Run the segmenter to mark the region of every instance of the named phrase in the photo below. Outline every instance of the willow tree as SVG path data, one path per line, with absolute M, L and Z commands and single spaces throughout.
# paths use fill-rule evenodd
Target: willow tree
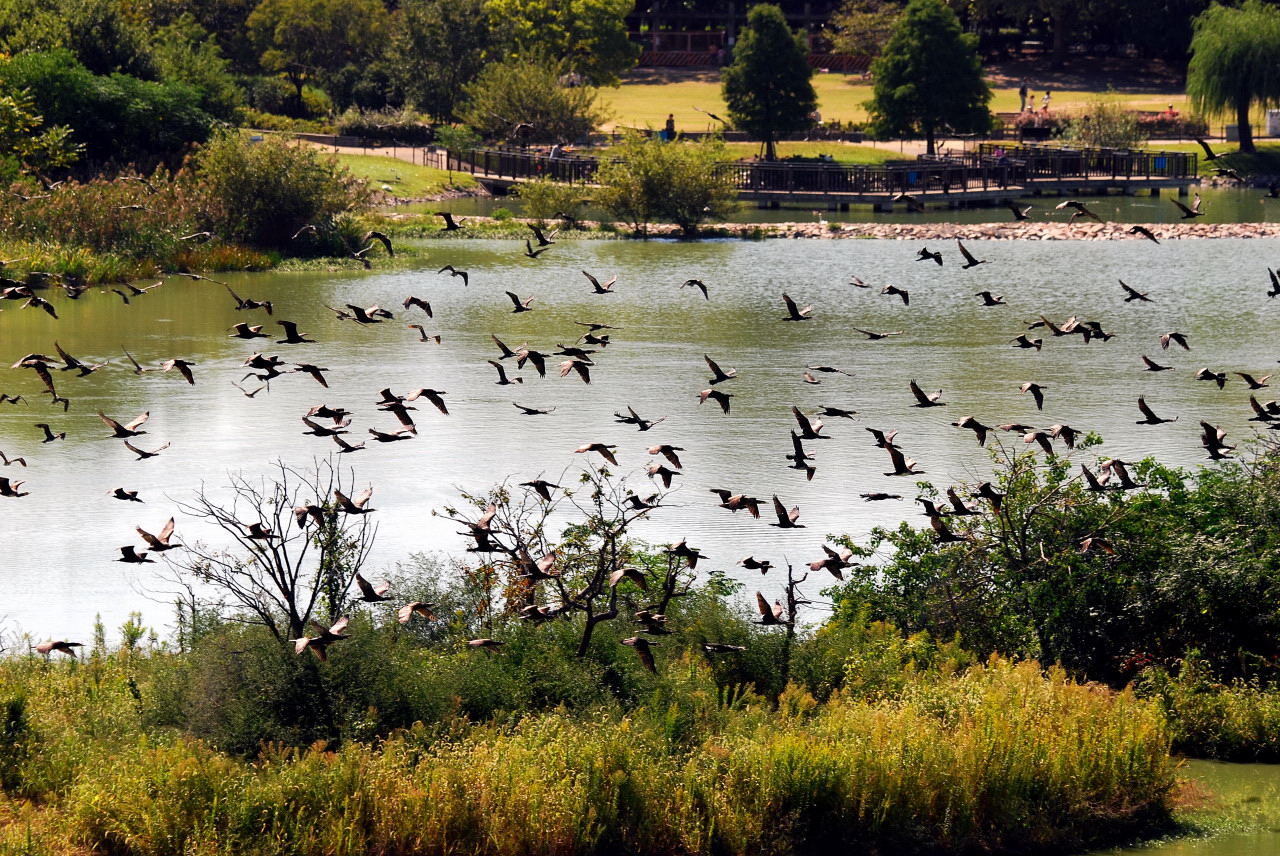
M 955 13 L 941 0 L 910 0 L 883 53 L 871 66 L 875 81 L 873 98 L 867 104 L 876 132 L 885 135 L 919 134 L 926 139 L 928 154 L 934 154 L 936 135 L 945 128 L 958 132 L 982 132 L 990 127 L 989 101 L 992 93 L 983 77 L 975 36 L 963 33 Z
M 1196 109 L 1207 114 L 1234 111 L 1239 131 L 1239 147 L 1242 152 L 1255 152 L 1249 119 L 1250 109 L 1255 102 L 1265 107 L 1280 100 L 1280 9 L 1257 0 L 1247 0 L 1240 7 L 1227 7 L 1215 4 L 1195 19 L 1190 48 L 1192 55 L 1188 68 L 1187 93 Z

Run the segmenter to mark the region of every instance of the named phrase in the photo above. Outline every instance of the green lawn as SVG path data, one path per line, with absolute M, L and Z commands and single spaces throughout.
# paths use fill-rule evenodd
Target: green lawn
M 611 114 L 609 126 L 662 128 L 668 113 L 674 114 L 677 129 L 689 131 L 701 131 L 716 128 L 720 125 L 694 107 L 726 117 L 726 107 L 721 97 L 718 72 L 706 72 L 670 82 L 628 82 L 617 88 L 602 90 L 601 100 Z M 823 120 L 860 121 L 867 119 L 863 104 L 872 96 L 872 84 L 857 75 L 818 73 L 812 77 Z M 1122 103 L 1139 110 L 1164 110 L 1171 101 L 1177 110 L 1184 110 L 1185 97 L 1154 92 L 1126 91 L 1115 95 Z M 1051 111 L 1069 111 L 1079 110 L 1107 93 L 1084 91 L 1059 91 L 1052 94 Z M 1019 106 L 1018 92 L 1016 87 L 995 89 L 991 109 L 996 112 L 1016 112 Z M 1043 90 L 1037 90 L 1037 99 L 1043 95 Z
M 376 189 L 391 187 L 390 193 L 402 198 L 418 198 L 440 194 L 452 188 L 473 188 L 476 183 L 473 177 L 465 173 L 453 172 L 451 184 L 449 173 L 443 170 L 417 165 L 410 162 L 387 156 L 344 154 L 334 155 L 355 176 L 366 180 Z
M 1219 157 L 1213 161 L 1205 161 L 1203 154 L 1203 150 L 1197 142 L 1186 143 L 1154 144 L 1148 147 L 1164 151 L 1193 152 L 1200 156 L 1198 166 L 1200 175 L 1211 175 L 1217 167 L 1233 169 L 1243 175 L 1257 174 L 1272 175 L 1280 174 L 1280 144 L 1258 144 L 1256 153 L 1245 154 L 1238 151 L 1237 144 L 1218 141 L 1211 141 L 1210 145 Z
M 914 160 L 914 154 L 902 154 L 896 142 L 864 145 L 835 141 L 793 141 L 776 143 L 778 157 L 783 159 L 795 156 L 811 158 L 821 155 L 831 155 L 837 162 L 849 164 L 879 164 L 893 160 Z M 754 157 L 762 153 L 761 144 L 754 142 L 732 142 L 724 144 L 729 159 L 734 160 Z M 594 157 L 601 157 L 610 147 L 576 148 L 574 153 Z

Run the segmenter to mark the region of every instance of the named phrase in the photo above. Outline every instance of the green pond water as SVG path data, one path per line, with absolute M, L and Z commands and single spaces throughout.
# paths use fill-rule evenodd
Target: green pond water
M 1180 467 L 1208 463 L 1199 440 L 1201 419 L 1224 427 L 1232 444 L 1254 436 L 1248 388 L 1233 374 L 1224 390 L 1193 378 L 1199 368 L 1267 375 L 1277 366 L 1280 300 L 1268 299 L 1266 267 L 1280 263 L 1280 241 L 1223 239 L 1150 242 L 971 242 L 968 247 L 989 263 L 961 271 L 954 245 L 934 244 L 948 259 L 943 267 L 915 260 L 919 242 L 815 240 L 747 242 L 565 241 L 534 262 L 516 240 L 427 241 L 418 267 L 397 270 L 246 274 L 225 277 L 242 296 L 275 300 L 277 318 L 295 320 L 315 344 L 277 345 L 274 340 L 229 338 L 229 328 L 239 321 L 273 322 L 260 312 L 238 312 L 222 286 L 175 278 L 128 305 L 107 290 L 94 289 L 75 302 L 53 294 L 60 321 L 10 301 L 0 306 L 0 366 L 60 344 L 77 358 L 110 364 L 88 378 L 54 372 L 71 410 L 51 407 L 31 371 L 0 369 L 0 392 L 26 395 L 30 406 L 0 405 L 0 449 L 31 464 L 4 468 L 30 495 L 0 500 L 8 588 L 2 613 L 7 626 L 44 637 L 86 635 L 97 613 L 114 629 L 135 609 L 157 626 L 170 622 L 173 593 L 163 566 L 117 563 L 120 546 L 137 543 L 135 525 L 155 532 L 201 484 L 217 495 L 231 472 L 265 476 L 277 459 L 300 466 L 336 450 L 332 441 L 303 435 L 302 414 L 321 402 L 353 411 L 352 441 L 398 424 L 373 404 L 384 386 L 402 394 L 425 386 L 447 391 L 448 417 L 419 400 L 417 437 L 342 456 L 360 484 L 373 486 L 379 533 L 368 571 L 375 576 L 416 551 L 461 554 L 467 541 L 432 511 L 502 481 L 573 480 L 588 460 L 573 450 L 594 441 L 618 445 L 619 471 L 642 497 L 657 488 L 645 474 L 648 447 L 666 442 L 685 449 L 669 501 L 637 533 L 656 544 L 687 538 L 720 570 L 771 596 L 779 583 L 735 564 L 748 553 L 780 563 L 814 561 L 831 532 L 864 537 L 873 526 L 925 521 L 914 502 L 916 478 L 889 477 L 889 458 L 864 429 L 900 430 L 897 442 L 939 489 L 987 477 L 990 453 L 951 423 L 969 414 L 986 423 L 1067 424 L 1105 438 L 1097 453 L 1131 460 L 1150 455 Z M 592 384 L 558 376 L 552 356 L 547 378 L 502 362 L 523 383 L 497 386 L 492 336 L 549 353 L 578 339 L 581 321 L 613 324 L 612 344 L 593 356 Z M 789 465 L 793 405 L 811 414 L 821 405 L 857 410 L 857 419 L 827 418 L 826 439 L 805 444 L 818 470 L 811 481 Z M 251 399 L 235 387 L 255 350 L 328 368 L 328 389 L 303 374 L 287 374 Z M 1061 321 L 1072 315 L 1098 321 L 1116 337 L 1105 343 L 1045 335 L 1043 351 L 1016 349 L 1009 343 L 1041 315 Z M 783 530 L 718 507 L 711 487 L 799 505 L 803 528 Z M 172 444 L 154 459 L 137 461 L 94 415 L 100 410 L 123 422 L 149 410 L 142 450 Z M 737 371 L 730 415 L 697 400 L 709 377 L 704 354 Z M 391 307 L 396 320 L 361 327 L 326 310 L 349 303 Z M 124 348 L 148 367 L 177 356 L 196 362 L 194 387 L 173 373 L 129 371 Z M 178 514 L 178 540 L 219 543 L 217 534 Z M 907 385 L 914 378 L 924 390 L 942 389 L 945 407 L 917 408 Z M 785 323 L 782 292 L 814 307 L 811 321 Z M 909 290 L 911 303 L 848 284 L 852 276 Z M 1180 420 L 1160 426 L 1137 426 L 1139 394 L 1159 415 Z M 614 419 L 629 406 L 658 425 L 645 434 Z M 583 270 L 618 279 L 614 294 L 593 295 Z M 1193 350 L 1160 350 L 1161 333 L 1184 331 Z M 1007 453 L 1029 448 L 1018 434 L 997 433 L 992 443 Z M 1018 389 L 1029 380 L 1047 388 L 1043 412 Z M 140 490 L 145 504 L 119 502 L 106 494 L 115 487 Z M 1125 303 L 1119 279 L 1152 296 L 1151 303 Z M 411 293 L 430 301 L 436 317 L 399 306 Z M 533 311 L 513 315 L 507 291 L 534 298 Z M 471 272 L 470 286 L 435 271 L 446 262 Z M 829 365 L 853 375 L 817 373 L 817 386 L 802 380 L 810 365 Z M 984 307 L 974 294 L 982 289 L 1005 295 L 1006 306 Z M 711 300 L 679 285 L 691 276 L 707 282 Z M 1175 368 L 1158 374 L 1142 370 L 1143 353 Z M 443 338 L 440 345 L 418 342 L 414 321 Z M 512 403 L 554 409 L 548 416 L 522 417 Z M 39 421 L 68 437 L 43 444 Z M 898 493 L 902 500 L 864 502 L 866 492 Z M 902 334 L 871 342 L 853 328 Z M 814 600 L 829 579 L 808 585 Z
M 1206 829 L 1205 835 L 1134 847 L 1094 851 L 1091 856 L 1235 856 L 1274 856 L 1280 852 L 1280 765 L 1238 764 L 1195 760 L 1186 762 L 1182 775 L 1205 793 L 1204 807 L 1192 814 L 1196 822 Z

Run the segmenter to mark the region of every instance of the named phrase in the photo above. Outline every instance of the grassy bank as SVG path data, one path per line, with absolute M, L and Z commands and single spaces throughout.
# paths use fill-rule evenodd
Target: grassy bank
M 477 182 L 470 174 L 463 172 L 450 172 L 387 156 L 348 154 L 336 154 L 337 161 L 355 177 L 367 183 L 371 191 L 386 193 L 402 198 L 421 198 L 435 196 L 454 190 L 468 190 L 476 187 Z
M 929 853 L 1026 852 L 1077 847 L 1160 828 L 1167 820 L 1174 773 L 1159 711 L 1132 696 L 1070 683 L 1062 674 L 998 660 L 957 674 L 920 672 L 904 677 L 900 690 L 888 696 L 836 693 L 823 703 L 796 686 L 782 695 L 777 706 L 744 688 L 726 692 L 700 656 L 676 657 L 642 687 L 638 704 L 529 713 L 507 721 L 474 721 L 455 712 L 370 741 L 354 740 L 296 748 L 265 744 L 251 759 L 227 755 L 182 730 L 152 726 L 165 681 L 201 666 L 176 654 L 135 652 L 93 657 L 84 665 L 21 659 L 0 664 L 5 721 L 1 751 L 0 847 L 69 854 L 82 848 L 126 854 L 403 854 L 787 853 L 820 847 L 833 836 L 850 845 Z M 422 669 L 475 654 L 421 655 Z

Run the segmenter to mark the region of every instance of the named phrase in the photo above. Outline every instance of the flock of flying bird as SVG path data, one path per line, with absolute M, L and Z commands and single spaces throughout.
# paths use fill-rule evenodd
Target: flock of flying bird
M 560 375 L 591 384 L 600 358 L 622 328 L 600 321 L 575 321 L 583 330 L 575 342 L 541 350 L 526 343 L 511 347 L 493 333 L 495 384 L 516 387 L 526 382 L 525 368 L 543 378 L 550 362 Z M 412 402 L 424 401 L 441 414 L 448 416 L 447 391 L 425 387 L 398 393 L 388 387 L 381 390 L 374 407 L 395 418 L 396 426 L 367 427 L 368 440 L 352 442 L 350 410 L 319 404 L 299 416 L 307 435 L 332 440 L 340 455 L 364 450 L 366 442 L 385 444 L 413 439 L 418 433 Z M 264 339 L 290 348 L 316 342 L 293 321 L 275 318 L 273 301 L 244 298 L 225 283 L 189 272 L 182 276 L 225 289 L 239 311 L 265 312 L 263 323 L 241 322 L 230 328 L 229 337 L 251 342 Z M 53 406 L 68 411 L 71 403 L 54 374 L 88 378 L 109 365 L 79 360 L 54 340 L 54 356 L 29 352 L 11 366 L 32 372 Z M 793 405 L 787 466 L 813 480 L 817 468 L 806 444 L 831 439 L 822 420 L 857 418 L 851 408 L 823 405 L 812 415 Z M 1003 497 L 990 482 L 981 482 L 966 499 L 952 486 L 944 504 L 918 498 L 940 543 L 963 542 L 972 537 L 949 527 L 948 518 L 986 513 L 969 502 L 979 499 L 998 515 Z M 994 431 L 1012 432 L 1049 455 L 1074 448 L 1083 431 L 1061 422 L 1044 428 L 1018 423 L 988 425 L 971 415 L 962 415 L 950 425 L 973 433 L 982 447 Z M 326 367 L 257 352 L 243 360 L 244 375 L 229 381 L 252 400 L 282 376 L 301 373 L 327 389 Z M 1042 315 L 1009 343 L 1014 348 L 1041 350 L 1047 338 L 1080 336 L 1085 343 L 1108 341 L 1113 336 L 1100 322 L 1072 317 L 1058 323 Z M 760 518 L 764 508 L 778 529 L 804 529 L 799 507 L 788 507 L 776 493 L 768 500 L 723 488 L 712 488 L 718 507 Z M 55 306 L 36 292 L 44 287 L 62 287 L 70 299 L 79 298 L 85 287 L 47 273 L 23 281 L 0 280 L 0 296 L 58 317 Z M 108 437 L 142 461 L 160 456 L 171 444 L 138 446 L 151 413 L 145 412 L 125 422 L 98 411 Z M 700 405 L 712 401 L 725 416 L 730 416 L 738 372 L 703 354 L 710 377 L 696 396 Z M 135 527 L 146 549 L 124 545 L 116 562 L 151 564 L 151 555 L 183 547 L 174 538 L 175 520 L 171 516 L 156 533 Z M 1115 458 L 1103 461 L 1097 474 L 1081 464 L 1079 477 L 1089 490 L 1102 492 L 1138 488 L 1125 461 Z M 884 450 L 890 465 L 884 476 L 915 476 L 925 472 L 897 441 L 897 432 L 864 426 L 876 448 Z M 684 474 L 679 445 L 652 443 L 646 474 L 667 489 Z M 196 385 L 195 362 L 178 356 L 145 366 L 124 350 L 129 369 L 137 375 L 174 372 L 187 384 Z M 349 304 L 330 308 L 337 320 L 365 327 L 397 320 L 393 310 Z M 347 637 L 345 618 L 294 641 L 298 654 L 308 649 L 324 660 L 328 646 Z M 812 572 L 828 571 L 838 580 L 853 563 L 852 551 L 823 546 L 824 555 L 807 564 Z M 1223 429 L 1202 420 L 1200 440 L 1210 459 L 1227 459 L 1233 449 Z M 554 246 L 556 237 L 531 224 L 531 238 L 524 241 L 524 256 L 537 261 Z M 1280 430 L 1280 404 L 1250 395 L 1254 421 Z M 352 499 L 336 491 L 331 502 L 344 514 L 370 514 L 371 487 Z M 922 409 L 946 407 L 942 390 L 927 392 L 912 378 L 903 391 Z M 667 419 L 642 417 L 629 405 L 615 414 L 615 422 L 648 433 Z M 814 309 L 782 293 L 780 322 L 812 321 Z M 760 624 L 771 626 L 790 623 L 779 600 L 772 605 L 757 591 Z M 617 466 L 616 444 L 592 441 L 573 450 Z M 376 587 L 357 574 L 360 602 L 389 601 L 387 584 Z M 399 609 L 400 622 L 434 618 L 431 603 L 412 602 Z M 410 294 L 400 307 L 409 316 L 435 318 L 431 302 Z M 619 276 L 604 280 L 583 270 L 590 295 L 613 295 Z M 476 539 L 474 550 L 484 552 L 493 508 L 464 533 Z M 1160 349 L 1192 350 L 1188 335 L 1172 329 L 1159 338 Z M 1159 416 L 1140 395 L 1138 425 L 1154 426 L 1178 420 Z M 852 375 L 835 365 L 807 365 L 801 379 L 808 384 L 821 383 L 815 373 Z M 145 297 L 164 282 L 112 290 L 127 303 Z M 23 481 L 0 476 L 0 498 L 27 497 Z M 649 641 L 638 635 L 623 642 L 635 648 L 646 668 L 655 668 Z M 539 479 L 522 484 L 548 503 L 561 486 Z M 630 493 L 626 501 L 640 513 L 660 507 L 661 494 L 643 497 Z M 667 551 L 693 567 L 702 554 L 681 540 Z M 368 250 L 378 241 L 394 256 L 390 240 L 370 231 L 356 259 L 369 266 Z M 533 311 L 536 298 L 505 291 L 515 314 Z M 1124 303 L 1150 304 L 1158 301 L 1120 281 Z M 300 526 L 323 519 L 314 503 L 294 509 Z M 646 632 L 661 634 L 664 618 L 645 612 L 636 618 Z M 1029 381 L 1020 388 L 1043 411 L 1046 387 Z M 278 536 L 258 523 L 244 525 L 246 537 L 267 542 Z M 987 264 L 957 240 L 963 271 Z M 36 650 L 73 654 L 78 643 L 51 639 Z M 711 302 L 712 290 L 700 279 L 688 279 L 679 285 Z M 1252 393 L 1267 387 L 1269 378 L 1234 371 Z M 35 423 L 43 445 L 66 440 L 47 423 Z M 904 334 L 904 330 L 876 331 L 848 327 L 873 342 Z M 143 503 L 138 491 L 119 486 L 108 494 L 117 501 Z M 1229 375 L 1204 367 L 1194 377 L 1224 387 Z M 923 246 L 916 259 L 943 267 L 945 253 Z M 1074 210 L 1072 217 L 1096 217 L 1082 202 L 1067 199 L 1056 208 Z M 883 284 L 878 291 L 910 306 L 908 289 Z M 437 271 L 470 286 L 471 273 L 446 264 Z M 766 573 L 774 564 L 748 555 L 737 565 Z M 903 499 L 902 493 L 872 492 L 860 494 L 867 503 Z M 421 323 L 409 323 L 421 343 L 442 343 Z M 511 402 L 521 416 L 538 417 L 555 411 Z M 977 291 L 983 307 L 1006 306 L 1003 296 Z M 1145 371 L 1162 372 L 1173 368 L 1141 354 Z M 1267 297 L 1280 296 L 1280 275 L 1268 269 L 1271 285 Z M 0 463 L 27 467 L 27 460 L 0 452 Z M 0 395 L 0 404 L 27 404 L 26 395 Z M 736 646 L 707 642 L 709 654 L 739 650 Z M 469 645 L 492 650 L 503 643 L 479 638 Z M 556 613 L 544 605 L 525 617 L 545 618 Z M 849 282 L 854 288 L 875 289 L 856 275 Z M 463 226 L 444 213 L 447 232 Z M 1143 226 L 1129 231 L 1159 243 Z M 1199 196 L 1195 201 L 1185 217 L 1200 215 Z M 281 329 L 283 339 L 266 332 L 272 322 Z M 1029 217 L 1029 209 L 1014 208 L 1018 220 Z M 622 568 L 610 584 L 631 577 Z M 553 561 L 539 572 L 552 575 Z

